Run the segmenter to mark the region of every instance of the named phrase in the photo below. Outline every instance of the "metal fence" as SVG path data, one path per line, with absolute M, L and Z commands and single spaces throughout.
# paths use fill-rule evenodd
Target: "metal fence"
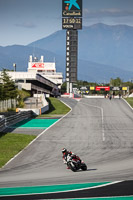
M 14 99 L 8 99 L 10 100 L 6 100 L 0 101 L 0 112 L 7 111 L 7 110 L 12 108 L 16 108 L 17 101 Z
M 23 111 L 25 112 L 20 112 L 11 116 L 7 117 L 4 118 L 0 120 L 0 132 L 1 132 L 5 129 L 9 127 L 7 126 L 10 126 L 25 119 L 27 119 L 33 116 L 33 112 L 31 111 Z

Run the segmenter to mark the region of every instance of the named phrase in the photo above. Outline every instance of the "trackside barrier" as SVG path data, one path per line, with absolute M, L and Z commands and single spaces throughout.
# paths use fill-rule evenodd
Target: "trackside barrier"
M 1 132 L 5 129 L 9 127 L 7 126 L 10 126 L 21 121 L 25 119 L 27 119 L 33 116 L 33 112 L 31 110 L 29 111 L 20 112 L 16 114 L 5 118 L 0 121 L 0 132 Z
M 1 119 L 0 122 L 0 132 L 2 132 L 5 128 L 5 119 Z

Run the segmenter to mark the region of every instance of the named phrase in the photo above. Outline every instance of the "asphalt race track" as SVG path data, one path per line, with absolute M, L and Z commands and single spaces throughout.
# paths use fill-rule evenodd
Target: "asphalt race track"
M 111 182 L 120 181 L 116 185 L 117 190 L 113 188 L 112 196 L 123 195 L 133 195 L 133 127 L 133 110 L 121 99 L 88 99 L 84 98 L 78 101 L 71 99 L 61 99 L 72 107 L 72 110 L 68 115 L 58 122 L 48 130 L 43 130 L 42 134 L 29 146 L 14 159 L 10 162 L 4 168 L 0 170 L 0 188 L 10 187 L 27 186 L 55 185 L 64 184 L 83 183 L 106 182 Z M 80 171 L 75 173 L 67 169 L 62 160 L 61 149 L 64 147 L 72 151 L 78 155 L 84 160 L 88 167 L 88 170 L 84 172 Z M 106 191 L 112 191 L 113 184 L 112 186 L 108 186 L 109 190 L 106 189 L 101 192 L 101 196 L 108 196 L 109 192 Z M 31 199 L 54 198 L 49 196 L 38 197 L 32 196 L 23 199 Z M 92 194 L 85 192 L 87 194 L 81 197 L 96 197 L 98 196 L 96 192 L 92 192 Z M 75 198 L 80 197 L 79 193 L 78 196 L 64 196 L 67 198 Z M 56 198 L 65 198 L 63 197 L 58 197 Z

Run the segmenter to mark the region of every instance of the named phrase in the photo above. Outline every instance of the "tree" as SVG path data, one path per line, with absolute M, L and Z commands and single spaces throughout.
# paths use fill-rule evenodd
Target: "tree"
M 111 77 L 110 82 L 110 86 L 119 86 L 117 87 L 122 86 L 123 82 L 122 81 L 118 76 L 116 79 L 112 79 Z
M 1 79 L 2 85 L 0 89 L 0 94 L 2 98 L 2 100 L 12 99 L 16 99 L 17 95 L 17 91 L 15 85 L 15 83 L 8 74 L 6 70 L 7 69 L 3 69 L 3 71 L 1 73 Z
M 3 86 L 0 82 L 0 100 L 3 100 Z
M 66 82 L 64 82 L 61 87 L 61 94 L 65 93 L 66 91 Z

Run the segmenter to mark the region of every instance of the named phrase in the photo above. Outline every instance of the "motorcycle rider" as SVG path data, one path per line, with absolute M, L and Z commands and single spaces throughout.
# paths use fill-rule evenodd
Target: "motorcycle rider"
M 67 164 L 67 156 L 69 155 L 74 159 L 79 160 L 81 163 L 81 160 L 77 155 L 70 151 L 69 151 L 65 148 L 62 149 L 63 157 L 64 164 Z M 69 168 L 68 167 L 68 169 L 69 169 Z

